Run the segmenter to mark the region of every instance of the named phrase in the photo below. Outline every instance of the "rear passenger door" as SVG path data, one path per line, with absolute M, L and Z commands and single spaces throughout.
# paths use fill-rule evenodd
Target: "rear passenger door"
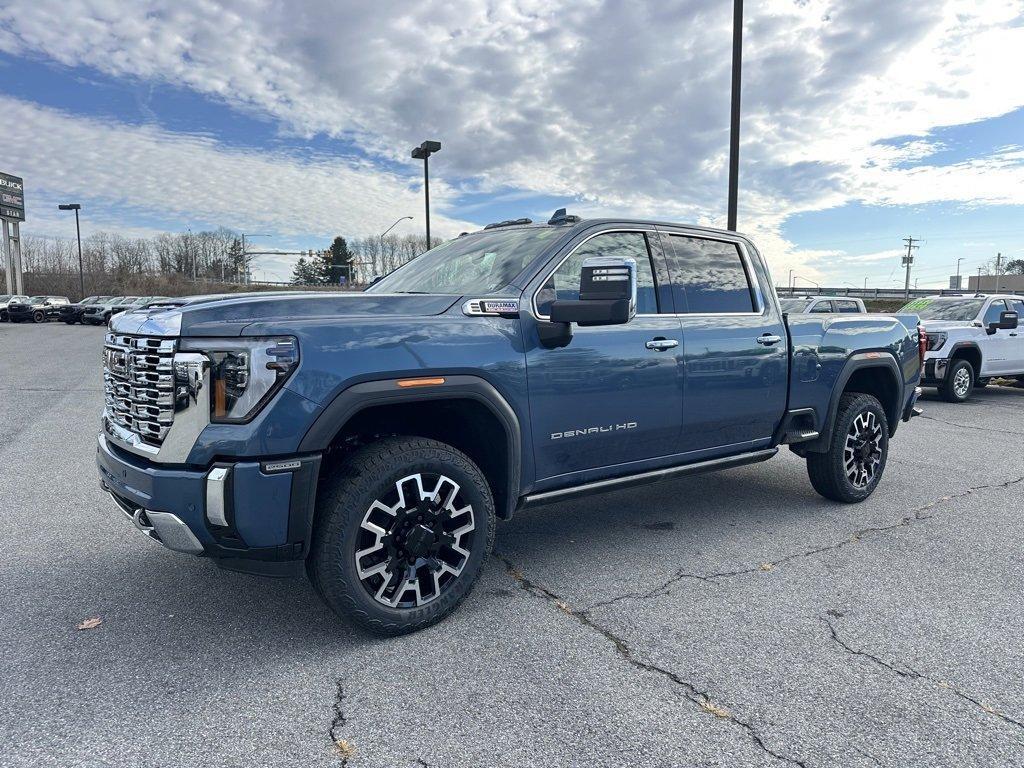
M 665 250 L 673 285 L 673 301 L 681 320 L 684 348 L 684 379 L 682 448 L 687 451 L 706 451 L 709 456 L 738 452 L 767 445 L 785 409 L 788 385 L 787 331 L 773 301 L 769 301 L 770 281 L 759 260 L 748 253 L 745 241 L 717 235 L 713 237 L 665 228 Z

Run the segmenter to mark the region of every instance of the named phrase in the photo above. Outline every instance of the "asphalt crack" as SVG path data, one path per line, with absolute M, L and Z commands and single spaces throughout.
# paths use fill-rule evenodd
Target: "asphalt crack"
M 940 423 L 958 428 L 977 431 L 1010 434 L 1020 436 L 1020 431 L 986 427 L 975 425 L 952 422 L 925 414 L 921 414 L 920 418 Z
M 344 709 L 345 694 L 343 684 L 343 680 L 339 678 L 336 682 L 336 692 L 332 707 L 333 717 L 329 727 L 328 734 L 334 749 L 340 758 L 343 767 L 348 765 L 348 761 L 354 756 L 355 750 L 351 742 L 341 737 L 340 731 L 348 722 Z
M 707 583 L 718 584 L 720 580 L 770 571 L 797 560 L 836 551 L 859 541 L 864 537 L 885 534 L 925 521 L 934 516 L 928 512 L 945 503 L 962 499 L 980 491 L 1005 488 L 1024 482 L 1024 475 L 1004 482 L 973 486 L 955 494 L 946 495 L 913 510 L 898 521 L 889 525 L 864 527 L 853 532 L 846 539 L 788 554 L 775 560 L 767 561 L 751 567 L 703 574 L 695 574 L 683 569 L 678 570 L 664 582 L 644 592 L 628 592 L 590 605 L 584 611 L 588 612 L 629 599 L 643 600 L 667 595 L 675 584 L 686 579 L 698 580 Z
M 709 693 L 700 689 L 671 670 L 639 658 L 636 651 L 622 638 L 595 621 L 587 610 L 575 610 L 567 601 L 549 589 L 527 578 L 511 561 L 496 552 L 495 557 L 504 564 L 507 572 L 524 591 L 554 605 L 559 610 L 585 627 L 599 634 L 612 645 L 619 656 L 636 669 L 657 674 L 673 683 L 681 689 L 684 697 L 704 712 L 741 728 L 756 746 L 771 757 L 788 764 L 807 768 L 806 764 L 800 760 L 778 752 L 767 745 L 759 731 L 753 724 L 736 716 L 715 702 Z
M 983 701 L 948 682 L 923 673 L 906 665 L 889 662 L 874 654 L 864 650 L 853 648 L 840 636 L 835 626 L 828 618 L 820 617 L 820 619 L 828 628 L 833 642 L 849 654 L 867 659 L 876 665 L 888 670 L 894 673 L 901 678 L 928 682 L 952 693 L 961 699 L 968 702 L 986 713 L 1020 729 L 1024 729 L 1024 723 L 1001 712 Z

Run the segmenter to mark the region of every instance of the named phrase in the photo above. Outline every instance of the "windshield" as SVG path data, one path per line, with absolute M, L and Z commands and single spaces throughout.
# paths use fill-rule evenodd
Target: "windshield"
M 33 296 L 30 300 L 31 303 L 43 303 L 47 297 L 43 296 Z
M 951 297 L 949 298 L 924 298 L 911 301 L 902 308 L 900 312 L 916 313 L 922 320 L 934 320 L 968 322 L 975 319 L 985 302 L 985 298 L 977 298 Z
M 372 293 L 425 293 L 462 295 L 493 292 L 508 285 L 545 248 L 563 234 L 565 230 L 553 227 L 530 227 L 513 229 L 488 231 L 456 238 L 434 248 L 393 272 L 367 290 Z
M 11 295 L 0 295 L 0 301 L 9 301 L 12 297 Z
M 811 299 L 801 298 L 788 298 L 786 299 L 780 299 L 779 302 L 783 312 L 795 313 L 803 312 L 811 302 Z

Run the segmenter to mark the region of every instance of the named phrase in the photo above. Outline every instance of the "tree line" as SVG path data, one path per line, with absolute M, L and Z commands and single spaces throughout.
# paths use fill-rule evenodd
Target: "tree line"
M 116 233 L 99 232 L 82 239 L 82 266 L 86 294 L 115 295 L 178 295 L 252 289 L 251 269 L 258 264 L 261 249 L 243 242 L 241 234 L 225 228 L 208 231 L 160 234 L 150 237 L 132 237 Z M 294 286 L 341 287 L 339 277 L 345 276 L 345 287 L 358 288 L 414 258 L 426 249 L 424 236 L 407 235 L 345 239 L 339 235 L 324 251 L 311 251 L 300 257 L 290 281 Z M 73 239 L 23 235 L 21 241 L 22 261 L 26 292 L 33 294 L 54 294 L 79 299 L 79 270 L 77 242 Z M 0 291 L 5 280 L 3 259 L 0 259 Z

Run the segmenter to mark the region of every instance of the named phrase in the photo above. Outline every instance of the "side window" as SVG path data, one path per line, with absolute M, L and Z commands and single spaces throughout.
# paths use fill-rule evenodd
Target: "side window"
M 994 300 L 986 311 L 983 320 L 983 325 L 987 327 L 990 323 L 994 323 L 999 321 L 1001 313 L 1007 310 L 1005 300 L 998 299 L 1000 300 Z
M 860 309 L 857 302 L 848 300 L 835 300 L 834 303 L 836 308 L 836 312 L 843 313 L 859 313 Z
M 1019 319 L 1023 325 L 1024 323 L 1024 300 L 1020 299 L 1014 299 L 1010 301 L 1010 309 L 1017 312 L 1019 316 Z
M 575 300 L 579 298 L 580 272 L 584 259 L 594 256 L 632 257 L 637 263 L 637 314 L 657 314 L 659 310 L 651 259 L 645 235 L 640 232 L 613 232 L 595 236 L 574 251 L 547 280 L 537 295 L 537 308 L 540 315 L 549 316 L 551 303 L 556 300 Z
M 671 234 L 668 238 L 671 247 L 665 251 L 673 279 L 676 311 L 694 314 L 723 313 L 749 313 L 755 311 L 751 287 L 737 247 L 734 243 Z
M 819 301 L 814 305 L 810 311 L 812 313 L 833 313 L 832 301 Z

